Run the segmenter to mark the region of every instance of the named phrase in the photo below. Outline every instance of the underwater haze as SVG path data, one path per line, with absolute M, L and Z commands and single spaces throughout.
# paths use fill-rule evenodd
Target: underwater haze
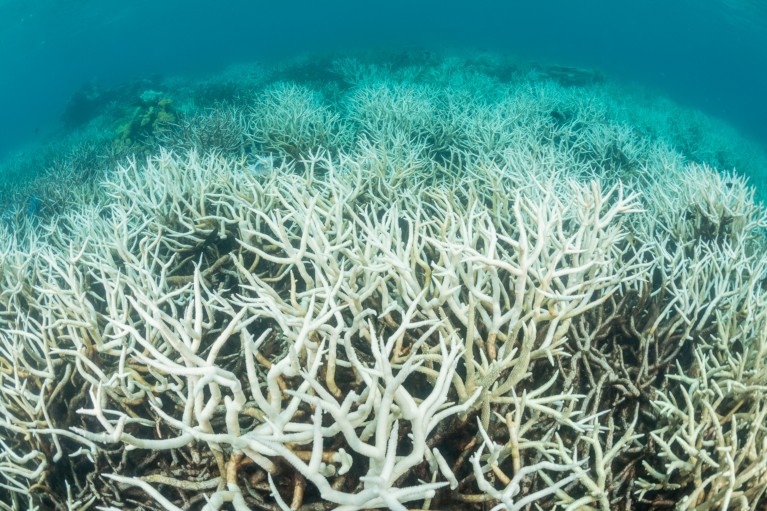
M 767 510 L 767 27 L 764 2 L 668 0 L 605 1 L 341 2 L 0 0 L 0 511 L 253 511 L 537 511 Z
M 525 0 L 456 2 L 435 0 L 372 2 L 294 0 L 290 2 L 139 0 L 129 2 L 85 0 L 1 0 L 0 13 L 0 155 L 55 134 L 70 97 L 89 82 L 107 85 L 154 75 L 201 74 L 219 70 L 232 63 L 279 59 L 302 52 L 408 48 L 486 50 L 562 65 L 595 68 L 621 79 L 651 87 L 679 102 L 725 120 L 767 145 L 767 7 L 759 0 L 649 0 L 622 2 L 603 0 Z

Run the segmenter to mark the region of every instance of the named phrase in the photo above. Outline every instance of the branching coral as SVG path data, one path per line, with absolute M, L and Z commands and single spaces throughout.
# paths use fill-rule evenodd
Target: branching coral
M 370 110 L 355 146 L 321 107 L 306 123 L 250 125 L 255 143 L 274 144 L 278 158 L 263 158 L 259 168 L 215 154 L 161 152 L 144 162 L 130 160 L 106 177 L 99 200 L 41 224 L 39 231 L 0 232 L 0 502 L 0 509 L 331 509 L 613 509 L 617 508 L 758 509 L 767 490 L 765 366 L 767 362 L 765 217 L 744 180 L 674 158 L 667 148 L 643 145 L 630 154 L 644 166 L 636 176 L 610 176 L 597 156 L 615 134 L 598 128 L 536 145 L 536 136 L 573 127 L 579 120 L 480 134 L 466 127 L 494 124 L 479 105 L 430 132 L 426 122 L 397 129 L 397 118 L 366 102 L 361 91 L 354 108 Z M 302 90 L 279 85 L 259 108 L 288 108 L 297 123 L 308 103 L 280 104 L 279 90 L 311 99 Z M 437 152 L 432 135 L 452 130 L 457 138 Z M 523 110 L 519 97 L 505 111 Z

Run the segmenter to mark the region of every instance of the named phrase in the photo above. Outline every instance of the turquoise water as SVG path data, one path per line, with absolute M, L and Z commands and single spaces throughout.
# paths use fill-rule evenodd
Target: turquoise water
M 0 1 L 0 511 L 141 510 L 163 511 L 332 510 L 460 511 L 765 509 L 767 502 L 767 127 L 767 8 L 757 2 L 471 2 L 215 2 Z
M 110 85 L 155 74 L 204 74 L 237 62 L 279 59 L 299 52 L 369 48 L 483 49 L 568 65 L 600 68 L 615 78 L 651 86 L 676 100 L 726 120 L 767 144 L 767 103 L 762 92 L 767 89 L 767 14 L 762 2 L 636 1 L 632 2 L 547 0 L 450 2 L 439 1 L 337 2 L 292 1 L 287 3 L 237 0 L 224 3 L 196 1 L 1 1 L 0 8 L 0 155 L 57 133 L 68 99 L 87 82 Z

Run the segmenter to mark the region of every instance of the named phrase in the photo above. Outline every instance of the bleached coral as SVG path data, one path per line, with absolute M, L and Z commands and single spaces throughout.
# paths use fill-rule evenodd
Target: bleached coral
M 212 154 L 161 152 L 144 162 L 128 161 L 106 177 L 101 199 L 24 233 L 3 231 L 0 276 L 0 509 L 33 508 L 253 509 L 608 509 L 676 504 L 680 509 L 752 508 L 762 505 L 767 487 L 764 366 L 767 361 L 765 215 L 743 179 L 679 159 L 668 148 L 634 140 L 623 125 L 577 131 L 578 119 L 598 118 L 598 111 L 574 105 L 571 119 L 545 123 L 540 111 L 526 114 L 537 123 L 495 126 L 496 134 L 473 128 L 498 124 L 490 109 L 476 104 L 446 112 L 430 88 L 373 88 L 351 61 L 339 64 L 359 88 L 349 105 L 361 115 L 356 139 L 305 89 L 274 85 L 258 108 L 287 108 L 297 123 L 310 103 L 309 124 L 278 124 L 279 114 L 250 126 L 251 137 L 280 149 L 255 172 L 249 163 Z M 398 129 L 407 110 L 393 111 L 385 105 L 402 97 L 418 98 L 415 121 Z M 625 175 L 616 177 L 604 168 L 618 134 Z M 534 93 L 521 91 L 503 111 L 521 110 Z M 279 145 L 292 139 L 308 145 L 287 150 Z M 550 82 L 537 91 L 548 96 L 558 89 Z M 427 120 L 445 114 L 437 128 Z M 450 65 L 428 73 L 455 72 Z

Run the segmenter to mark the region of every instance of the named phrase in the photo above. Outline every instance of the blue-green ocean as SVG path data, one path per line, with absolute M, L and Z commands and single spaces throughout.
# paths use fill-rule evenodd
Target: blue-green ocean
M 321 51 L 344 52 L 373 48 L 386 50 L 451 48 L 509 53 L 522 58 L 603 70 L 614 78 L 642 84 L 679 102 L 728 121 L 744 132 L 767 145 L 767 4 L 758 0 L 693 0 L 616 2 L 604 0 L 482 0 L 462 2 L 428 0 L 414 1 L 361 2 L 296 0 L 289 2 L 231 0 L 223 2 L 170 0 L 118 2 L 107 0 L 1 0 L 0 11 L 0 156 L 58 134 L 68 101 L 88 83 L 109 86 L 157 75 L 206 75 L 236 63 L 277 60 L 300 53 Z
M 385 2 L 337 0 L 0 0 L 0 511 L 623 511 L 767 511 L 767 0 L 390 0 Z

